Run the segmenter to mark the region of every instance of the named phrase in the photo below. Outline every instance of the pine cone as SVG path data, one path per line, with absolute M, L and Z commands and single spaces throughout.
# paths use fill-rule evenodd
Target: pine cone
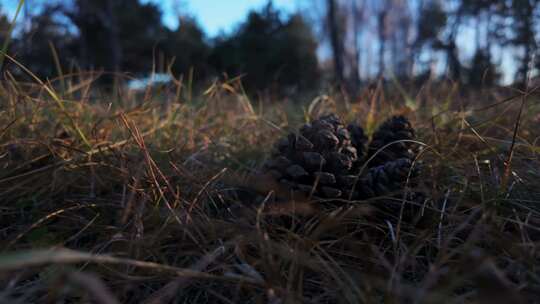
M 301 127 L 298 134 L 292 133 L 277 142 L 272 158 L 264 164 L 263 170 L 273 175 L 276 179 L 294 189 L 307 193 L 313 193 L 316 197 L 329 198 L 339 198 L 349 194 L 351 187 L 350 176 L 353 165 L 358 159 L 357 150 L 352 143 L 351 134 L 336 115 L 332 114 L 318 119 Z
M 371 168 L 367 173 L 367 174 L 361 177 L 357 184 L 355 194 L 355 198 L 360 199 L 365 199 L 392 194 L 403 189 L 404 185 L 408 177 L 414 177 L 417 175 L 417 171 L 410 172 L 412 163 L 410 159 L 406 158 L 401 158 L 396 160 L 388 162 L 383 165 Z
M 263 165 L 263 172 L 271 176 L 282 185 L 286 185 L 285 192 L 293 189 L 293 192 L 327 199 L 362 200 L 369 200 L 374 203 L 375 217 L 385 221 L 400 218 L 407 223 L 415 224 L 419 218 L 426 198 L 421 192 L 408 191 L 404 193 L 405 184 L 410 177 L 409 186 L 415 187 L 415 181 L 419 170 L 411 167 L 419 149 L 417 144 L 410 142 L 397 142 L 379 151 L 383 147 L 391 143 L 402 140 L 411 140 L 415 138 L 415 132 L 407 119 L 401 116 L 393 117 L 382 124 L 376 132 L 366 151 L 366 137 L 360 125 L 351 124 L 345 127 L 336 115 L 327 115 L 302 126 L 297 133 L 292 133 L 276 142 L 271 158 Z M 371 156 L 375 156 L 364 173 L 359 170 Z
M 351 136 L 351 141 L 353 146 L 357 152 L 357 160 L 353 166 L 353 171 L 357 173 L 365 159 L 366 153 L 366 144 L 368 139 L 365 134 L 363 129 L 359 125 L 353 124 L 349 124 L 347 128 Z
M 368 165 L 370 168 L 380 166 L 388 162 L 403 158 L 413 160 L 418 152 L 418 145 L 410 141 L 398 142 L 396 141 L 409 140 L 415 140 L 415 132 L 410 122 L 404 116 L 393 116 L 382 124 L 375 132 L 368 148 L 368 159 L 375 155 Z M 392 144 L 383 149 L 382 148 L 391 143 Z
M 411 168 L 412 163 L 410 159 L 406 158 L 402 158 L 388 162 L 383 165 L 371 168 L 358 182 L 356 187 L 354 198 L 362 200 L 375 198 L 375 204 L 378 216 L 385 219 L 396 219 L 401 216 L 404 221 L 411 224 L 417 222 L 421 213 L 421 207 L 426 199 L 426 196 L 421 192 L 411 191 L 404 194 L 405 183 L 409 182 L 408 187 L 415 187 L 414 178 L 418 176 L 418 168 Z M 404 201 L 407 202 L 402 214 L 401 209 Z

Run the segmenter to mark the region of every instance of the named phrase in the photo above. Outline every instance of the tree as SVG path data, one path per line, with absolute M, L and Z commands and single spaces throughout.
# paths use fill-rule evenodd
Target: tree
M 115 0 L 114 3 L 116 4 L 115 8 L 119 25 L 119 39 L 124 53 L 123 65 L 124 69 L 138 73 L 148 73 L 152 68 L 152 64 L 155 58 L 156 50 L 159 42 L 163 42 L 166 37 L 166 31 L 165 27 L 162 23 L 162 14 L 158 7 L 152 3 L 141 4 L 138 0 Z
M 78 29 L 80 34 L 80 57 L 84 67 L 89 68 L 103 68 L 108 71 L 115 71 L 119 70 L 140 73 L 148 73 L 151 69 L 155 51 L 154 48 L 158 42 L 166 37 L 166 31 L 161 21 L 161 13 L 157 6 L 151 3 L 143 4 L 136 0 L 118 0 L 114 1 L 102 0 L 76 0 L 74 8 L 65 12 Z
M 487 50 L 477 49 L 473 57 L 471 67 L 468 74 L 468 84 L 474 88 L 478 88 L 484 86 L 491 87 L 499 81 L 500 75 L 496 66 L 492 62 L 490 53 Z
M 343 19 L 340 18 L 339 8 L 336 0 L 327 0 L 327 24 L 332 50 L 334 69 L 335 81 L 339 84 L 344 84 L 344 65 L 343 61 L 344 57 L 344 44 L 345 30 L 342 23 Z
M 535 36 L 535 8 L 537 11 L 540 1 L 537 0 L 512 0 L 510 6 L 510 10 L 514 18 L 512 26 L 514 30 L 513 35 L 510 40 L 510 43 L 516 46 L 521 47 L 523 51 L 521 55 L 518 56 L 519 66 L 515 78 L 520 84 L 525 84 L 533 56 L 536 51 L 537 47 Z
M 3 48 L 4 44 L 9 43 L 8 39 L 10 38 L 9 35 L 11 34 L 9 30 L 11 24 L 8 19 L 6 15 L 3 13 L 1 5 L 0 6 L 0 49 Z M 5 68 L 6 64 L 4 64 L 5 60 L 5 56 L 2 54 L 0 54 L 0 79 L 2 79 L 4 74 L 3 71 Z
M 51 45 L 57 53 L 62 65 L 70 62 L 76 57 L 77 41 L 76 37 L 70 28 L 69 24 L 61 21 L 58 5 L 46 5 L 40 13 L 31 18 L 30 27 L 27 31 L 20 33 L 14 44 L 14 53 L 16 58 L 24 65 L 35 74 L 41 77 L 49 77 L 58 75 L 55 65 Z M 24 48 L 25 44 L 31 46 L 31 49 Z
M 361 57 L 361 47 L 359 41 L 360 40 L 362 23 L 364 22 L 364 8 L 365 2 L 361 1 L 360 5 L 358 5 L 357 1 L 351 1 L 352 21 L 353 49 L 353 53 L 351 61 L 351 72 L 350 87 L 354 94 L 358 92 L 361 80 L 360 76 L 360 72 L 361 66 L 360 67 Z
M 459 82 L 461 82 L 461 78 L 462 66 L 458 54 L 459 50 L 456 41 L 459 29 L 462 24 L 464 12 L 463 6 L 459 6 L 455 11 L 451 13 L 453 16 L 453 23 L 446 22 L 448 27 L 447 33 L 446 37 L 438 37 L 434 45 L 434 49 L 442 50 L 446 55 L 446 62 L 448 77 L 452 80 Z
M 65 13 L 77 27 L 80 33 L 79 46 L 79 55 L 80 63 L 83 68 L 103 68 L 108 71 L 118 71 L 122 63 L 122 51 L 119 39 L 119 26 L 113 8 L 113 2 L 105 0 L 75 0 L 75 10 Z
M 430 0 L 425 2 L 419 6 L 419 18 L 417 22 L 417 33 L 415 41 L 413 45 L 413 51 L 418 58 L 424 48 L 433 49 L 440 35 L 447 25 L 447 15 L 439 1 Z M 431 74 L 431 71 L 427 72 Z
M 505 4 L 500 1 L 494 0 L 462 0 L 460 5 L 464 18 L 470 19 L 473 23 L 475 27 L 475 53 L 471 61 L 471 66 L 468 72 L 468 84 L 474 87 L 491 86 L 497 83 L 501 77 L 496 66 L 492 61 L 492 46 L 496 43 L 500 43 L 504 42 L 503 37 L 500 33 L 504 33 L 504 21 L 494 18 L 498 16 L 504 16 Z
M 252 92 L 266 90 L 276 86 L 281 91 L 294 91 L 310 89 L 317 87 L 319 77 L 316 50 L 317 43 L 309 26 L 301 15 L 297 14 L 290 16 L 287 20 L 282 20 L 280 12 L 275 9 L 270 2 L 261 12 L 254 11 L 250 12 L 246 20 L 234 34 L 216 39 L 214 49 L 209 61 L 218 72 L 225 72 L 232 76 L 244 75 L 243 82 L 247 89 Z
M 2 7 L 0 4 L 0 45 L 2 45 L 7 38 L 8 32 L 10 26 L 10 22 L 7 17 L 4 13 L 2 9 Z
M 300 90 L 317 88 L 319 75 L 318 60 L 316 53 L 317 43 L 311 30 L 300 14 L 293 14 L 283 25 L 277 38 L 279 47 L 276 51 L 275 57 L 276 63 L 275 68 L 278 72 L 274 77 L 274 81 L 278 84 L 288 87 L 294 87 Z
M 170 56 L 174 57 L 173 72 L 180 74 L 187 74 L 193 68 L 195 76 L 199 79 L 203 79 L 209 74 L 210 70 L 208 64 L 208 60 L 211 52 L 211 48 L 206 41 L 205 33 L 204 32 L 194 18 L 187 16 L 181 16 L 178 28 L 173 31 L 168 31 L 167 38 L 164 43 L 166 54 Z
M 377 24 L 379 43 L 379 69 L 378 76 L 383 78 L 386 67 L 385 52 L 386 54 L 386 44 L 388 36 L 389 29 L 388 28 L 388 18 L 389 12 L 390 0 L 381 0 L 380 3 L 377 14 Z

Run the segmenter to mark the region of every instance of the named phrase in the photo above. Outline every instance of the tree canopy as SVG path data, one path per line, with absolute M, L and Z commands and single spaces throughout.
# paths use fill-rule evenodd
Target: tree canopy
M 296 92 L 315 89 L 322 83 L 337 84 L 354 93 L 360 85 L 378 78 L 408 80 L 421 76 L 446 78 L 473 86 L 499 84 L 503 77 L 523 84 L 528 76 L 538 74 L 540 70 L 537 30 L 540 26 L 540 0 L 455 0 L 451 1 L 431 0 L 414 1 L 398 0 L 315 0 L 309 7 L 318 9 L 284 13 L 269 1 L 266 6 L 250 12 L 233 31 L 214 37 L 208 37 L 196 18 L 186 12 L 178 13 L 178 28 L 172 28 L 164 24 L 162 11 L 155 2 L 135 0 L 56 0 L 43 4 L 25 16 L 15 33 L 9 53 L 42 78 L 58 75 L 58 66 L 63 69 L 79 67 L 83 70 L 99 70 L 111 72 L 129 72 L 136 76 L 143 76 L 152 72 L 171 72 L 176 75 L 192 73 L 196 82 L 209 82 L 225 73 L 230 77 L 241 76 L 246 89 L 251 92 L 274 90 L 285 92 Z M 0 12 L 0 40 L 5 41 L 9 20 Z
M 285 21 L 281 18 L 279 13 L 270 3 L 263 11 L 250 13 L 247 19 L 233 35 L 217 38 L 210 61 L 217 70 L 223 71 L 231 75 L 245 75 L 245 84 L 248 89 L 259 90 L 265 89 L 270 85 L 281 88 L 302 90 L 316 87 L 318 79 L 317 43 L 308 25 L 300 14 L 294 14 Z
M 141 76 L 150 73 L 154 69 L 163 72 L 170 71 L 177 75 L 193 72 L 195 80 L 208 80 L 226 73 L 232 77 L 243 75 L 244 87 L 253 92 L 271 89 L 304 90 L 316 87 L 319 75 L 317 55 L 317 41 L 309 25 L 300 14 L 285 16 L 270 4 L 260 11 L 252 11 L 235 32 L 212 40 L 208 38 L 196 19 L 188 15 L 178 15 L 179 27 L 172 29 L 164 25 L 159 7 L 152 3 L 143 3 L 138 0 L 73 0 L 47 5 L 30 19 L 30 28 L 25 28 L 17 38 L 15 54 L 35 73 L 44 77 L 57 75 L 56 67 L 52 54 L 53 48 L 57 53 L 63 66 L 74 64 L 84 70 L 101 70 L 109 72 L 128 72 Z

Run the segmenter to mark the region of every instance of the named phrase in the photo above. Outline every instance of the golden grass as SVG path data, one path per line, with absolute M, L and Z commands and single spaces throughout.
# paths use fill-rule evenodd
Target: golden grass
M 77 73 L 46 82 L 24 83 L 7 76 L 0 89 L 0 302 L 33 303 L 92 300 L 99 303 L 380 303 L 420 302 L 425 303 L 506 303 L 536 299 L 540 296 L 538 260 L 540 177 L 537 139 L 540 134 L 540 114 L 537 94 L 503 89 L 465 94 L 452 84 L 429 84 L 418 90 L 397 89 L 391 86 L 366 92 L 355 102 L 339 94 L 322 95 L 314 99 L 262 101 L 246 97 L 237 79 L 215 83 L 200 95 L 178 83 L 137 93 L 117 87 L 103 93 L 96 87 L 93 74 Z M 334 111 L 348 121 L 357 120 L 369 131 L 392 113 L 406 114 L 414 123 L 425 148 L 418 161 L 423 167 L 420 189 L 426 193 L 423 225 L 374 219 L 371 212 L 379 201 L 343 202 L 340 206 L 313 208 L 318 203 L 299 198 L 271 203 L 268 198 L 279 191 L 271 182 L 252 175 L 270 151 L 273 141 L 312 117 Z M 264 200 L 234 200 L 231 189 L 250 189 Z

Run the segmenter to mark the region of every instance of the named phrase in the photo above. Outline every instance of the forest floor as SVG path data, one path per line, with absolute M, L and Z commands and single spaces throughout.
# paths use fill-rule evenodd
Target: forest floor
M 540 112 L 539 97 L 532 88 L 526 92 L 505 88 L 462 94 L 460 88 L 451 84 L 428 85 L 408 94 L 400 88 L 371 89 L 354 102 L 337 93 L 296 101 L 259 102 L 246 96 L 237 82 L 216 83 L 197 97 L 180 84 L 140 92 L 116 90 L 102 94 L 94 88 L 93 79 L 79 76 L 39 84 L 4 81 L 0 88 L 0 303 L 414 303 L 536 303 L 540 297 L 540 164 L 539 160 Z M 338 113 L 344 121 L 357 121 L 370 136 L 380 123 L 394 113 L 409 117 L 424 148 L 419 158 L 423 165 L 419 184 L 427 197 L 422 208 L 423 225 L 400 221 L 373 219 L 369 211 L 375 201 L 349 202 L 317 209 L 308 208 L 320 202 L 281 201 L 278 209 L 244 199 L 236 202 L 229 193 L 235 189 L 252 187 L 253 175 L 270 153 L 274 141 L 324 113 Z

